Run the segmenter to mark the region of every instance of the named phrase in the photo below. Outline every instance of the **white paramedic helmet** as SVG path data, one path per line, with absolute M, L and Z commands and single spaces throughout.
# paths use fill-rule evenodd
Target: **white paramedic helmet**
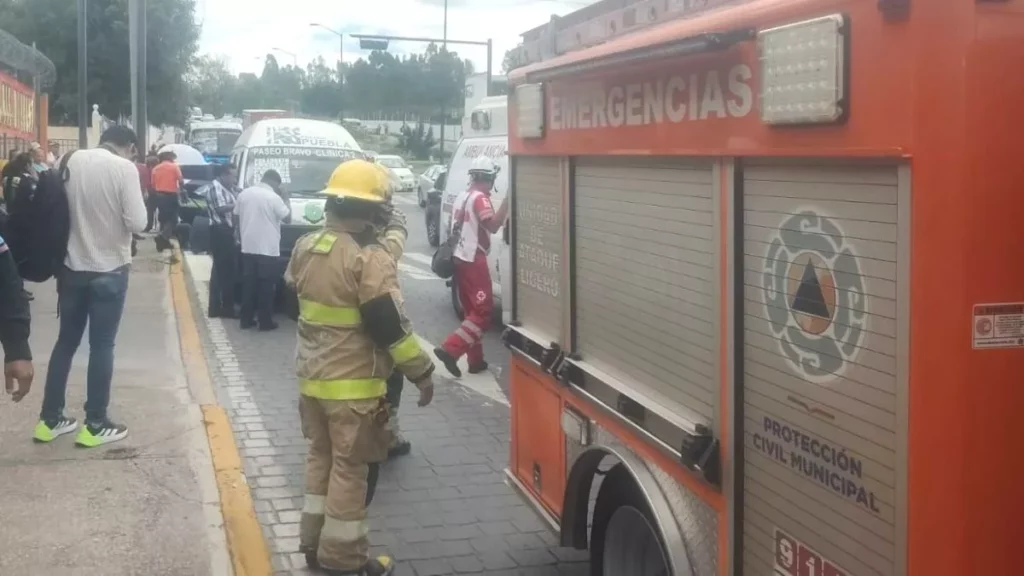
M 470 176 L 478 175 L 495 176 L 500 170 L 499 166 L 490 158 L 486 156 L 479 156 L 474 159 L 468 171 Z

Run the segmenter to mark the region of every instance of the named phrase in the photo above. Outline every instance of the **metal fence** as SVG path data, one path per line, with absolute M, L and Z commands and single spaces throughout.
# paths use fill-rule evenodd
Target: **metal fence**
M 31 143 L 31 141 L 6 135 L 7 134 L 0 134 L 0 150 L 3 153 L 0 156 L 3 160 L 7 160 L 11 152 L 15 151 L 20 152 L 28 150 Z

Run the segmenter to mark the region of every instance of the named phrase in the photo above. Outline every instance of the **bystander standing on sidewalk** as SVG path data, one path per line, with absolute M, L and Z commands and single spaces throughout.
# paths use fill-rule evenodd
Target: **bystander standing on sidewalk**
M 156 155 L 151 153 L 145 157 L 145 164 L 148 170 L 148 174 L 146 182 L 142 183 L 147 211 L 147 225 L 143 232 L 150 232 L 154 225 L 155 217 L 157 210 L 157 196 L 152 181 L 152 170 L 158 165 L 158 159 Z
M 158 251 L 168 250 L 172 248 L 171 240 L 178 222 L 179 198 L 183 184 L 183 175 L 176 161 L 176 153 L 169 151 L 159 153 L 158 158 L 159 163 L 152 170 L 152 184 L 157 196 L 156 206 L 159 213 L 159 233 L 155 240 Z
M 110 420 L 107 413 L 113 369 L 115 340 L 123 311 L 128 286 L 132 235 L 145 227 L 146 213 L 137 169 L 131 159 L 136 140 L 136 134 L 128 127 L 114 126 L 102 133 L 99 148 L 77 151 L 68 162 L 69 177 L 66 186 L 70 215 L 70 233 L 65 268 L 58 278 L 60 330 L 48 365 L 42 410 L 34 435 L 37 441 L 48 442 L 77 428 L 77 420 L 64 415 L 67 382 L 73 359 L 88 323 L 90 330 L 85 424 L 75 440 L 79 446 L 93 447 L 123 439 L 129 434 L 127 427 Z
M 235 307 L 235 289 L 239 252 L 235 231 L 234 214 L 237 198 L 235 190 L 236 178 L 236 170 L 233 165 L 215 165 L 214 172 L 215 178 L 207 188 L 207 214 L 210 220 L 210 249 L 213 261 L 209 286 L 209 300 L 208 317 L 213 318 L 237 318 Z
M 55 167 L 57 162 L 61 155 L 60 152 L 60 147 L 58 142 L 52 139 L 49 143 L 49 149 L 46 158 L 47 165 L 48 163 L 50 167 Z

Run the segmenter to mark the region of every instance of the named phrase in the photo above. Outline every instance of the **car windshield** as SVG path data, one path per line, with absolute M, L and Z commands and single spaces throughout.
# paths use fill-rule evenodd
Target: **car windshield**
M 230 154 L 241 133 L 240 131 L 232 130 L 204 129 L 192 130 L 189 139 L 190 145 L 204 154 Z
M 393 169 L 397 169 L 406 168 L 407 166 L 401 158 L 397 157 L 378 157 L 377 161 L 387 167 Z
M 276 147 L 255 147 L 250 149 L 242 184 L 249 186 L 259 182 L 266 171 L 272 169 L 278 172 L 282 179 L 282 189 L 289 194 L 308 195 L 315 195 L 322 192 L 335 168 L 343 161 L 364 156 L 357 150 L 304 147 Z

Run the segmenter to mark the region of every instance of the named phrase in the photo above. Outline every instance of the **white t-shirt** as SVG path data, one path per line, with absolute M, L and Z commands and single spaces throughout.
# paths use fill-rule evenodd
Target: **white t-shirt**
M 454 250 L 454 257 L 465 262 L 474 262 L 478 252 L 489 253 L 491 234 L 481 225 L 482 221 L 492 219 L 495 214 L 489 195 L 481 191 L 470 188 L 457 196 L 453 204 L 452 233 L 461 225 L 461 232 L 459 243 Z
M 242 254 L 251 254 L 280 257 L 281 225 L 291 212 L 282 198 L 266 183 L 258 183 L 241 191 L 236 201 L 235 212 L 239 217 L 241 248 Z
M 141 189 L 138 169 L 134 163 L 103 148 L 76 151 L 68 162 L 69 179 L 65 186 L 68 198 L 71 226 L 65 266 L 75 271 L 108 272 L 132 263 L 131 246 L 132 234 L 142 232 L 147 223 L 147 212 Z

